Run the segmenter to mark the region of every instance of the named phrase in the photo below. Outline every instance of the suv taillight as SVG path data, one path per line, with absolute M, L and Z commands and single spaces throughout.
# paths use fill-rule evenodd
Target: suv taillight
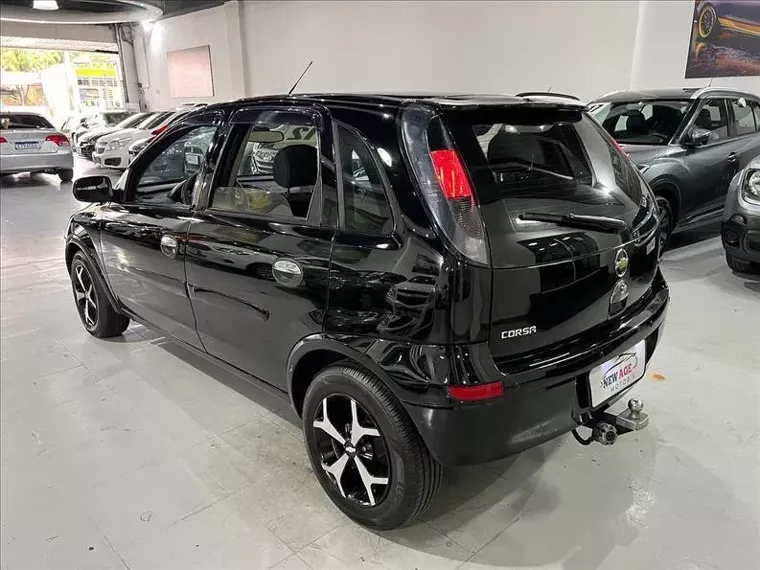
M 488 256 L 484 224 L 477 206 L 471 182 L 461 157 L 451 142 L 444 125 L 431 109 L 413 104 L 404 111 L 402 121 L 402 135 L 409 162 L 425 201 L 435 221 L 453 248 L 472 261 L 484 265 L 488 263 Z
M 47 136 L 45 140 L 55 143 L 58 146 L 70 146 L 69 140 L 65 135 L 61 134 L 52 134 Z

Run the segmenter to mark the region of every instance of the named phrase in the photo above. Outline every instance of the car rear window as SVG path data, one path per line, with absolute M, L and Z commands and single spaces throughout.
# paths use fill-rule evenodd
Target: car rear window
M 651 199 L 648 189 L 628 159 L 606 135 L 595 121 L 579 110 L 559 108 L 506 108 L 501 111 L 452 111 L 443 117 L 456 143 L 471 177 L 491 244 L 498 243 L 506 237 L 530 232 L 550 230 L 555 225 L 549 222 L 522 219 L 523 215 L 534 214 L 601 216 L 625 221 L 629 229 L 639 228 L 648 217 L 653 223 Z M 499 266 L 499 252 L 492 246 L 493 262 Z
M 54 129 L 53 125 L 43 117 L 39 115 L 29 114 L 3 114 L 0 118 L 0 129 Z

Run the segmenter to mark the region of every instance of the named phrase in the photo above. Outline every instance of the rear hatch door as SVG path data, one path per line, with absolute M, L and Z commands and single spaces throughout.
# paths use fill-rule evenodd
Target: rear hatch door
M 658 263 L 657 222 L 652 194 L 632 163 L 597 123 L 578 108 L 571 106 L 526 103 L 499 108 L 455 109 L 443 113 L 443 118 L 470 175 L 486 230 L 493 277 L 490 346 L 496 360 L 544 349 L 601 325 L 634 309 L 650 289 Z

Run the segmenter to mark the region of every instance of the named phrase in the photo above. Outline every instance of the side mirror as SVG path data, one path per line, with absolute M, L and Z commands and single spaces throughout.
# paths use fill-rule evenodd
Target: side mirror
M 705 129 L 697 127 L 694 127 L 688 134 L 684 142 L 684 146 L 691 147 L 695 147 L 703 145 L 708 143 L 712 134 L 710 130 Z
M 89 176 L 76 179 L 73 184 L 73 194 L 76 200 L 83 202 L 97 203 L 98 202 L 109 202 L 112 198 L 112 186 L 110 178 L 106 176 Z

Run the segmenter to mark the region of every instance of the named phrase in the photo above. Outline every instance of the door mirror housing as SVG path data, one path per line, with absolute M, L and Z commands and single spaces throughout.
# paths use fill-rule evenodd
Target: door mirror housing
M 73 184 L 73 194 L 76 200 L 83 202 L 97 203 L 98 202 L 109 202 L 112 198 L 112 184 L 110 178 L 106 176 L 89 176 L 76 179 Z
M 709 130 L 697 127 L 694 127 L 688 134 L 684 142 L 684 146 L 690 147 L 694 147 L 701 146 L 708 143 L 710 139 L 711 135 L 711 131 Z

